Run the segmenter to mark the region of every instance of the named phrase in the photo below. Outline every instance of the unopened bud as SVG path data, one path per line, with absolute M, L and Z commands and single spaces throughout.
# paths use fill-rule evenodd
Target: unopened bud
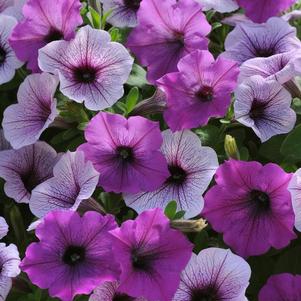
M 204 219 L 192 220 L 188 220 L 180 219 L 178 220 L 172 220 L 171 223 L 171 227 L 175 229 L 179 230 L 182 232 L 188 233 L 195 232 L 200 232 L 205 228 L 207 227 L 207 224 L 205 220 Z
M 235 138 L 230 135 L 226 135 L 224 145 L 225 151 L 228 158 L 230 158 L 238 160 L 240 159 L 240 155 L 236 142 Z

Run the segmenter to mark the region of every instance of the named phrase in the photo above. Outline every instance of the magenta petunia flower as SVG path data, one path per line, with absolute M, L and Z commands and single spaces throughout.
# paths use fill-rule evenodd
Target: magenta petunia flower
M 236 1 L 237 0 L 195 0 L 198 2 L 203 6 L 203 10 L 207 11 L 212 9 L 219 12 L 223 13 L 227 12 L 231 12 L 237 10 L 239 7 Z
M 10 38 L 10 44 L 19 59 L 24 62 L 27 62 L 27 67 L 34 72 L 39 72 L 38 59 L 38 50 L 53 41 L 63 39 L 69 40 L 73 38 L 75 34 L 75 29 L 82 23 L 82 19 L 80 13 L 81 4 L 79 0 L 55 0 L 51 1 L 47 0 L 27 0 L 23 8 L 23 13 L 24 17 L 14 29 Z
M 137 24 L 137 12 L 140 6 L 140 2 L 143 0 L 100 0 L 103 4 L 104 11 L 109 12 L 111 13 L 107 19 L 108 23 L 112 24 L 113 26 L 120 27 L 135 27 Z
M 183 272 L 182 271 L 180 286 L 172 301 L 190 301 L 213 300 L 242 301 L 246 301 L 245 292 L 249 284 L 249 280 L 251 275 L 251 271 L 250 267 L 246 261 L 240 257 L 232 253 L 231 251 L 217 248 L 209 248 L 201 251 L 198 255 L 193 254 L 188 264 Z
M 273 275 L 270 277 L 264 287 L 260 290 L 259 295 L 259 301 L 292 301 L 301 300 L 301 275 L 294 275 L 286 273 L 282 273 L 284 274 Z
M 17 98 L 19 103 L 11 105 L 5 109 L 2 124 L 5 136 L 15 150 L 25 146 L 35 143 L 40 137 L 42 133 L 54 120 L 58 113 L 56 106 L 56 100 L 54 97 L 58 84 L 58 80 L 55 76 L 45 73 L 41 74 L 35 74 L 29 75 L 19 87 Z
M 0 84 L 6 83 L 13 79 L 16 69 L 20 68 L 24 64 L 18 60 L 13 50 L 8 43 L 8 39 L 10 35 L 12 30 L 17 23 L 16 19 L 12 17 L 0 14 Z
M 138 11 L 138 21 L 139 25 L 131 32 L 126 45 L 134 52 L 141 64 L 148 67 L 147 79 L 152 83 L 166 74 L 177 70 L 177 64 L 180 59 L 189 53 L 196 49 L 207 49 L 208 41 L 205 36 L 210 32 L 211 28 L 202 12 L 202 6 L 193 0 L 143 0 Z
M 158 188 L 165 180 L 169 175 L 166 161 L 160 150 L 162 142 L 162 136 L 159 128 L 159 124 L 142 117 L 130 117 L 128 120 L 120 115 L 101 112 L 94 117 L 90 122 L 85 131 L 85 137 L 87 142 L 79 147 L 85 154 L 86 158 L 92 162 L 96 170 L 100 173 L 99 184 L 107 191 L 135 193 L 143 191 L 151 191 Z
M 245 11 L 246 16 L 250 18 L 253 21 L 258 23 L 262 23 L 267 21 L 270 17 L 276 16 L 294 4 L 297 0 L 251 0 L 253 1 L 247 0 L 237 0 L 238 3 L 240 7 L 242 7 Z
M 263 166 L 258 162 L 247 162 L 231 160 L 221 165 L 217 171 L 215 178 L 217 184 L 208 191 L 205 196 L 205 205 L 202 213 L 211 225 L 215 231 L 223 233 L 224 241 L 238 254 L 244 257 L 263 254 L 273 247 L 277 249 L 285 248 L 296 236 L 293 230 L 294 224 L 294 215 L 289 191 L 287 190 L 288 184 L 291 178 L 291 174 L 284 172 L 278 165 L 270 163 Z
M 136 298 L 123 293 L 120 293 L 118 290 L 119 284 L 118 280 L 113 282 L 106 282 L 94 290 L 93 294 L 90 296 L 89 301 L 148 301 L 144 297 L 140 297 Z
M 243 82 L 244 80 L 249 78 L 254 75 L 260 75 L 260 76 L 278 81 L 280 84 L 284 84 L 288 82 L 297 76 L 301 76 L 301 51 L 292 51 L 284 53 L 277 54 L 267 58 L 257 58 L 251 59 L 243 63 L 240 67 L 239 82 Z
M 69 211 L 53 211 L 44 217 L 43 222 L 39 224 L 36 230 L 36 235 L 39 239 L 39 242 L 30 244 L 26 251 L 26 255 L 21 264 L 21 269 L 28 274 L 31 282 L 44 289 L 49 289 L 49 294 L 54 297 L 58 297 L 64 301 L 71 301 L 78 294 L 88 294 L 99 285 L 104 282 L 116 280 L 120 272 L 118 263 L 116 263 L 112 253 L 111 242 L 111 237 L 108 232 L 116 228 L 117 224 L 114 220 L 113 216 L 104 216 L 92 211 L 85 213 L 81 218 L 77 212 Z
M 70 98 L 80 103 L 84 102 L 87 108 L 93 110 L 101 110 L 112 106 L 116 101 L 122 97 L 124 92 L 123 85 L 128 78 L 132 67 L 133 60 L 124 46 L 118 43 L 110 41 L 110 34 L 104 30 L 93 29 L 89 26 L 85 26 L 78 31 L 74 40 L 68 41 L 56 41 L 49 44 L 39 51 L 39 66 L 44 71 L 52 73 L 58 73 L 60 80 L 60 88 L 61 92 Z
M 7 196 L 19 203 L 28 203 L 33 189 L 38 185 L 52 176 L 53 167 L 57 161 L 58 157 L 56 151 L 49 145 L 44 142 L 38 142 L 32 145 L 24 147 L 18 150 L 8 150 L 0 152 L 0 177 L 4 179 L 6 182 L 4 186 L 4 190 Z
M 99 175 L 94 168 L 91 162 L 86 162 L 84 156 L 84 152 L 76 152 L 74 153 L 68 152 L 62 156 L 59 161 L 54 167 L 53 172 L 53 177 L 45 181 L 39 185 L 33 190 L 29 204 L 33 214 L 38 217 L 42 217 L 52 210 L 59 209 L 66 209 L 77 210 L 77 209 L 82 201 L 90 198 L 94 191 L 98 182 Z
M 294 174 L 289 184 L 288 188 L 291 194 L 292 200 L 292 204 L 295 215 L 295 226 L 297 230 L 301 232 L 301 169 L 298 169 Z
M 258 57 L 269 57 L 276 54 L 299 50 L 301 49 L 301 43 L 296 34 L 296 28 L 291 26 L 281 18 L 273 17 L 263 24 L 256 24 L 249 22 L 243 22 L 238 24 L 228 35 L 225 42 L 225 51 L 223 54 L 224 57 L 235 60 L 241 64 L 250 59 Z
M 169 130 L 163 131 L 163 144 L 161 149 L 167 160 L 170 175 L 161 186 L 157 190 L 149 192 L 144 192 L 136 194 L 126 194 L 124 198 L 127 205 L 140 213 L 148 209 L 158 207 L 164 209 L 170 201 L 175 200 L 179 209 L 186 211 L 185 218 L 191 218 L 201 213 L 204 203 L 202 195 L 207 188 L 218 166 L 218 160 L 215 151 L 209 147 L 202 146 L 199 137 L 190 131 L 186 131 L 173 133 Z
M 241 123 L 252 128 L 256 135 L 264 142 L 271 138 L 272 136 L 289 132 L 293 129 L 296 122 L 296 112 L 289 106 L 291 105 L 292 97 L 289 92 L 282 87 L 279 83 L 273 80 L 267 80 L 260 76 L 256 75 L 245 80 L 242 84 L 240 84 L 234 93 L 236 98 L 234 105 L 235 118 Z
M 220 117 L 225 115 L 231 102 L 231 94 L 236 86 L 239 69 L 236 62 L 218 57 L 216 61 L 209 51 L 203 51 L 197 50 L 181 59 L 178 65 L 179 72 L 169 73 L 156 82 L 163 89 L 167 96 L 167 108 L 164 113 L 164 117 L 170 128 L 174 131 L 198 127 L 207 124 L 210 117 Z
M 157 208 L 157 209 L 146 211 L 142 213 L 134 220 L 129 220 L 123 223 L 120 227 L 110 232 L 113 238 L 113 253 L 117 256 L 121 266 L 121 270 L 119 291 L 134 297 L 142 296 L 146 298 L 150 301 L 170 301 L 177 289 L 180 281 L 180 274 L 188 262 L 192 254 L 192 245 L 181 232 L 171 229 L 168 218 L 164 214 L 162 210 Z

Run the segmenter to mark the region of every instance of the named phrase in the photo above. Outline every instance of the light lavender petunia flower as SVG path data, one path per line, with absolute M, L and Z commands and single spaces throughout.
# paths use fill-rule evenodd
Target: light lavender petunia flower
M 14 104 L 10 106 L 4 111 L 3 126 L 4 134 L 6 138 L 10 143 L 14 149 L 18 149 L 24 146 L 35 143 L 40 137 L 42 133 L 54 120 L 58 113 L 56 106 L 57 101 L 54 97 L 55 92 L 58 85 L 58 81 L 57 77 L 47 73 L 29 75 L 20 86 L 17 97 L 18 99 L 18 104 Z
M 224 57 L 232 59 L 240 63 L 240 64 L 250 59 L 258 57 L 269 57 L 276 54 L 287 52 L 294 50 L 301 50 L 301 43 L 296 34 L 296 29 L 282 19 L 277 17 L 273 17 L 268 20 L 267 23 L 259 24 L 248 22 L 239 23 L 231 33 L 227 37 L 225 43 L 225 51 L 223 54 Z
M 2 217 L 0 217 L 0 239 L 1 239 L 7 235 L 8 231 L 8 229 L 9 229 L 5 219 Z
M 90 161 L 86 161 L 83 152 L 79 151 L 75 152 L 68 152 L 62 156 L 58 163 L 55 166 L 53 170 L 53 177 L 42 183 L 34 189 L 29 203 L 32 213 L 38 217 L 43 217 L 49 212 L 55 209 L 66 209 L 77 210 L 77 209 L 82 201 L 90 198 L 95 190 L 99 177 L 99 173 L 94 169 L 93 165 Z
M 110 35 L 105 31 L 91 28 L 90 26 L 85 26 L 80 29 L 73 40 L 69 41 L 55 41 L 50 43 L 39 51 L 39 67 L 44 71 L 52 73 L 58 73 L 60 80 L 60 89 L 63 94 L 80 103 L 85 102 L 85 106 L 91 110 L 101 110 L 112 106 L 116 101 L 122 97 L 124 92 L 123 85 L 126 81 L 131 71 L 133 60 L 124 46 L 118 43 L 110 41 Z
M 243 63 L 240 68 L 239 82 L 243 82 L 244 80 L 249 78 L 254 75 L 259 75 L 263 77 L 275 80 L 283 85 L 297 76 L 301 76 L 301 48 L 300 51 L 292 51 L 284 53 L 274 55 L 270 57 L 266 58 L 257 58 L 251 59 Z
M 181 280 L 179 288 L 172 301 L 185 301 L 216 300 L 239 301 L 247 301 L 245 294 L 246 288 L 248 287 L 251 274 L 251 269 L 247 262 L 242 258 L 234 254 L 229 250 L 214 248 L 209 248 L 202 251 L 197 255 L 193 254 L 186 268 L 182 273 Z
M 300 233 L 301 231 L 301 169 L 298 169 L 294 174 L 289 184 L 288 189 L 289 190 L 291 194 L 292 200 L 293 209 L 295 214 L 295 227 Z
M 265 79 L 259 75 L 255 75 L 245 81 L 236 89 L 235 94 L 236 99 L 234 105 L 235 118 L 241 123 L 253 129 L 256 135 L 260 138 L 262 142 L 266 141 L 275 135 L 290 132 L 294 127 L 296 120 L 296 114 L 290 107 L 292 98 L 289 92 L 287 92 L 277 81 Z
M 203 205 L 203 199 L 202 195 L 207 188 L 218 166 L 217 156 L 214 150 L 209 147 L 203 147 L 200 140 L 197 135 L 190 131 L 185 131 L 173 133 L 169 130 L 162 132 L 163 138 L 163 143 L 161 150 L 167 160 L 170 176 L 159 189 L 152 192 L 133 194 L 128 194 L 124 196 L 126 204 L 135 210 L 139 213 L 151 208 L 165 208 L 168 203 L 173 200 L 177 202 L 179 210 L 186 210 L 185 218 L 190 218 L 196 216 L 202 211 Z
M 196 0 L 196 2 L 198 2 L 203 6 L 203 10 L 205 11 L 213 9 L 214 10 L 223 13 L 227 12 L 231 12 L 237 10 L 239 7 L 236 1 L 237 0 Z
M 104 11 L 109 12 L 110 12 L 110 14 L 107 20 L 108 22 L 114 26 L 119 27 L 135 27 L 137 24 L 137 18 L 136 14 L 140 6 L 140 2 L 143 0 L 100 0 L 103 4 Z
M 23 63 L 17 59 L 14 52 L 8 43 L 8 39 L 10 35 L 12 30 L 17 23 L 16 19 L 10 16 L 2 15 L 1 13 L 0 18 L 0 84 L 9 82 L 13 78 L 15 74 L 15 70 L 21 67 Z
M 143 297 L 137 297 L 139 298 L 129 296 L 125 294 L 118 291 L 119 284 L 118 280 L 113 282 L 106 282 L 94 290 L 93 294 L 90 296 L 89 301 L 146 301 L 148 300 Z
M 3 301 L 5 300 L 12 286 L 12 279 L 10 278 L 16 277 L 20 272 L 19 266 L 20 262 L 19 251 L 18 253 L 17 247 L 13 244 L 11 244 L 7 246 L 3 243 L 0 243 L 0 268 L 1 266 L 0 273 L 0 300 Z
M 11 149 L 12 148 L 10 144 L 6 139 L 4 135 L 4 133 L 3 129 L 0 129 L 0 151 L 7 150 Z
M 23 18 L 22 9 L 26 1 L 27 0 L 0 0 L 0 13 L 6 15 L 11 16 L 17 19 L 17 20 L 21 20 Z
M 33 189 L 38 185 L 53 176 L 52 175 L 53 167 L 57 161 L 58 157 L 56 151 L 45 142 L 38 142 L 32 145 L 24 147 L 18 150 L 9 150 L 0 152 L 0 177 L 4 179 L 6 182 L 4 186 L 4 190 L 7 196 L 19 203 L 28 203 Z

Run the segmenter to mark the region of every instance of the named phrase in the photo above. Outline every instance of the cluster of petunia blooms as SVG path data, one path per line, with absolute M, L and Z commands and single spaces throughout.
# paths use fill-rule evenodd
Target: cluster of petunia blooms
M 189 301 L 212 300 L 245 301 L 251 273 L 246 257 L 265 254 L 272 247 L 277 249 L 286 248 L 295 237 L 294 227 L 301 232 L 301 169 L 294 174 L 287 173 L 276 164 L 263 164 L 230 159 L 219 166 L 217 155 L 213 149 L 202 145 L 200 139 L 191 129 L 206 125 L 211 117 L 225 117 L 234 92 L 235 119 L 253 130 L 263 142 L 275 135 L 292 131 L 297 117 L 290 103 L 297 92 L 295 77 L 301 74 L 301 42 L 296 36 L 296 31 L 287 21 L 291 16 L 276 16 L 296 2 L 291 0 L 221 0 L 217 1 L 203 0 L 102 0 L 104 9 L 111 12 L 107 21 L 117 27 L 133 27 L 125 46 L 112 41 L 109 32 L 82 25 L 80 0 L 28 0 L 24 1 L 0 1 L 0 84 L 8 82 L 14 77 L 15 71 L 25 63 L 32 73 L 25 78 L 18 91 L 16 103 L 5 109 L 1 132 L 0 177 L 5 179 L 5 194 L 18 203 L 27 203 L 38 220 L 32 227 L 38 240 L 28 246 L 25 256 L 21 263 L 16 246 L 0 243 L 0 300 L 5 299 L 20 268 L 34 284 L 64 301 L 71 301 L 77 294 L 90 294 L 90 301 Z M 169 128 L 161 132 L 159 123 L 140 116 L 125 117 L 105 111 L 121 98 L 134 61 L 129 50 L 147 70 L 147 80 L 165 94 L 164 119 Z M 93 111 L 98 111 L 85 128 L 85 142 L 75 152 L 57 153 L 53 147 L 39 140 L 45 129 L 56 124 L 60 117 L 55 96 L 57 89 L 67 97 Z M 202 215 L 215 231 L 223 234 L 224 242 L 232 249 L 208 248 L 194 255 L 193 245 L 182 232 L 172 227 L 163 210 L 171 200 L 175 200 L 187 219 Z M 226 38 L 225 50 L 216 60 L 208 50 L 208 35 L 212 29 L 202 10 L 214 9 L 221 12 L 235 11 L 239 6 L 245 10 L 246 16 L 232 17 L 235 27 Z M 77 213 L 93 202 L 92 196 L 97 186 L 108 192 L 121 193 L 127 206 L 139 213 L 136 219 L 117 224 L 114 217 L 99 210 Z M 271 277 L 259 293 L 259 301 L 281 300 L 283 293 L 289 301 L 301 299 L 301 276 L 282 274 Z M 9 229 L 5 220 L 0 218 L 0 238 L 4 237 Z M 215 174 L 215 184 L 208 188 Z

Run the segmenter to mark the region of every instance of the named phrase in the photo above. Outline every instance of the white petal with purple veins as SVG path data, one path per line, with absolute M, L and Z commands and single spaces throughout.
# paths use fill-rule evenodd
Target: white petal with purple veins
M 1 239 L 7 235 L 8 231 L 8 226 L 5 219 L 2 217 L 0 217 L 0 239 Z
M 219 12 L 223 13 L 227 12 L 231 12 L 237 10 L 239 7 L 235 0 L 195 0 L 198 2 L 202 5 L 203 5 L 203 10 L 207 11 L 208 10 L 212 9 Z

